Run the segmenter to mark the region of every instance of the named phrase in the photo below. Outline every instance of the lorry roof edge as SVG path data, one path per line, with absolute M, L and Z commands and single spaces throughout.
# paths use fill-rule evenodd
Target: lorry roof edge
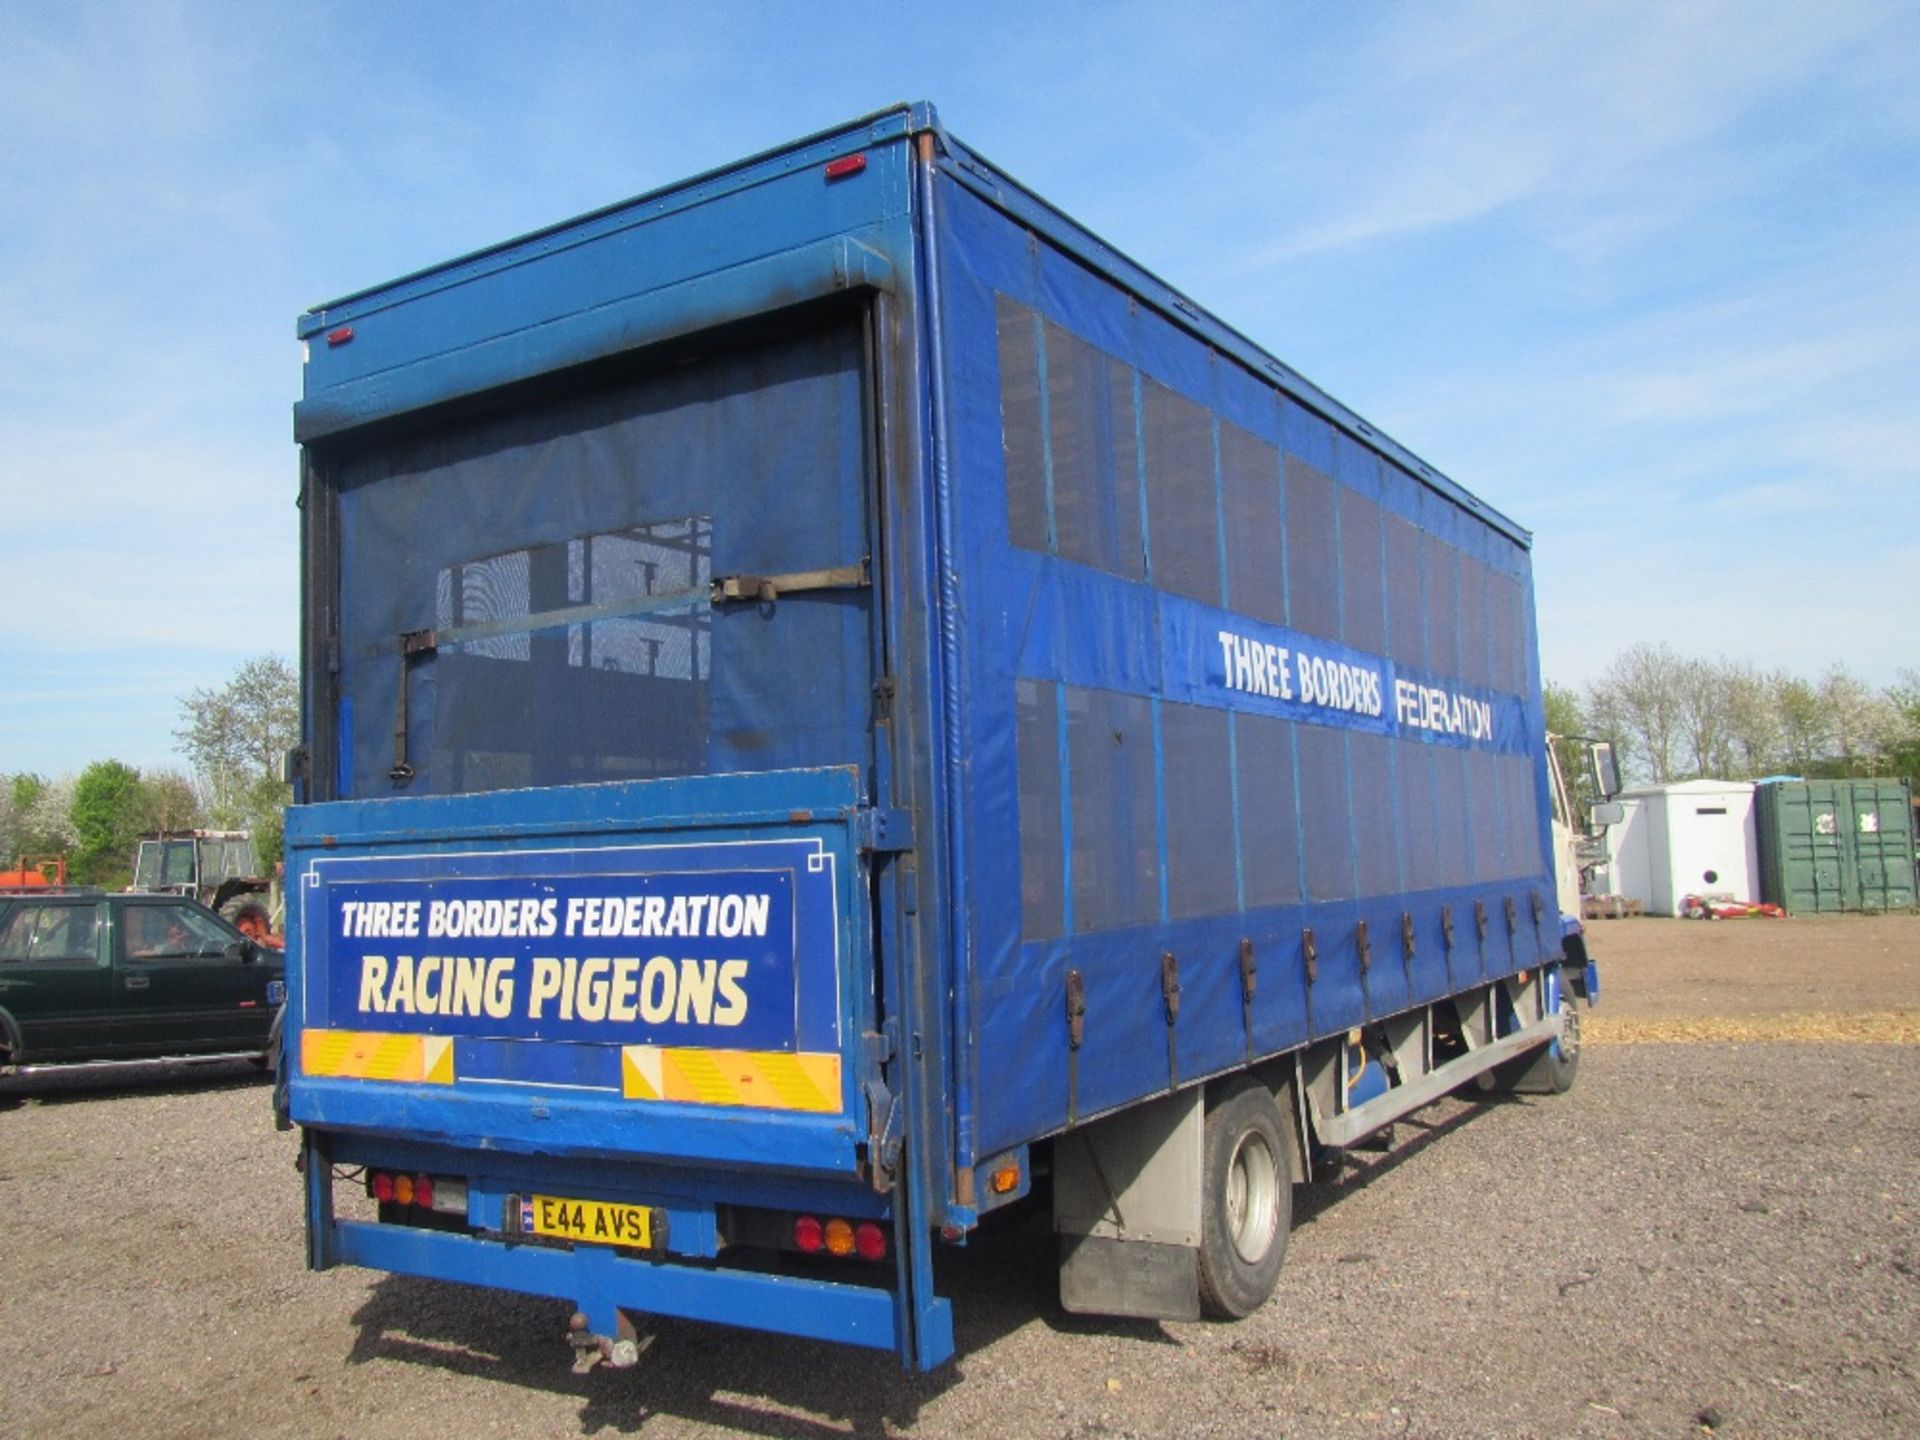
M 1255 341 L 951 134 L 930 101 L 902 102 L 629 197 L 312 306 L 303 313 L 296 331 L 306 340 L 348 317 L 334 313 L 608 218 L 681 195 L 730 176 L 742 176 L 785 157 L 863 132 L 870 143 L 930 132 L 938 137 L 949 158 L 948 173 L 959 183 L 1036 229 L 1087 265 L 1137 293 L 1171 322 L 1224 351 L 1259 377 L 1406 469 L 1414 478 L 1530 550 L 1532 532 L 1353 410 Z M 1011 204 L 999 186 L 1015 192 Z

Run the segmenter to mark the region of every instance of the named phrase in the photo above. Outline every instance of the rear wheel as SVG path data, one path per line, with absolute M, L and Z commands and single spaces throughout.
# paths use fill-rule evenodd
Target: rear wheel
M 1208 1103 L 1204 1135 L 1202 1240 L 1199 1259 L 1200 1294 L 1204 1311 L 1215 1318 L 1236 1319 L 1252 1313 L 1272 1295 L 1281 1267 L 1291 1225 L 1292 1183 L 1281 1115 L 1270 1091 L 1256 1080 L 1245 1079 L 1224 1090 Z
M 1545 1046 L 1492 1071 L 1490 1089 L 1533 1094 L 1564 1094 L 1572 1088 L 1578 1073 L 1581 1048 L 1579 1003 L 1563 983 L 1559 988 L 1559 1034 Z

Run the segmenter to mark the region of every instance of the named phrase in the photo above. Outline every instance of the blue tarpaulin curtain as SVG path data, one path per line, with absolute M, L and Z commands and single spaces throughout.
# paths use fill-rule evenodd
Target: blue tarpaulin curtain
M 442 793 L 867 761 L 869 592 L 855 589 L 796 593 L 770 605 L 709 606 L 705 587 L 719 575 L 770 575 L 858 564 L 868 552 L 860 331 L 850 318 L 820 330 L 496 413 L 357 453 L 340 467 L 342 712 L 348 795 L 363 798 L 397 793 L 388 776 L 403 632 L 494 628 L 497 633 L 446 641 L 409 674 L 411 793 Z

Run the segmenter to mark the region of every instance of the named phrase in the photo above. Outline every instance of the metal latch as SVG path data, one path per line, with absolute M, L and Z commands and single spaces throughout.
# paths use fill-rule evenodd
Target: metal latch
M 863 557 L 859 564 L 766 576 L 741 574 L 715 578 L 711 583 L 709 596 L 711 604 L 736 603 L 773 603 L 783 594 L 829 589 L 868 588 L 871 584 L 869 559 Z
M 1178 1086 L 1179 1080 L 1176 1030 L 1182 999 L 1178 960 L 1170 950 L 1162 954 L 1160 962 L 1160 975 L 1166 1023 L 1169 1081 L 1170 1086 Z
M 409 761 L 407 736 L 409 719 L 408 709 L 409 681 L 412 669 L 419 659 L 437 653 L 439 639 L 435 629 L 428 628 L 401 633 L 399 639 L 401 670 L 397 693 L 394 736 L 394 762 L 388 774 L 395 785 L 402 785 L 414 778 L 415 770 Z
M 1078 1118 L 1077 1099 L 1078 1057 L 1085 1038 L 1085 1020 L 1087 1009 L 1083 976 L 1079 969 L 1069 969 L 1065 978 L 1065 1012 L 1069 1050 L 1067 1058 L 1068 1080 L 1067 1112 L 1070 1125 Z
M 1251 938 L 1242 937 L 1239 943 L 1238 958 L 1240 981 L 1243 1005 L 1243 1028 L 1247 1056 L 1251 1061 L 1254 1051 L 1253 1015 L 1257 983 L 1257 968 L 1254 943 Z
M 869 1111 L 869 1135 L 870 1183 L 875 1191 L 885 1193 L 892 1188 L 899 1163 L 904 1133 L 904 1116 L 898 1099 L 882 1079 L 876 1077 L 864 1081 L 863 1088 Z

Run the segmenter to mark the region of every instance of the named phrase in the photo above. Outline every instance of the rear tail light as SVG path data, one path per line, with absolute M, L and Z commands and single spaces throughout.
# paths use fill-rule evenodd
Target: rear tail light
M 465 1217 L 467 1211 L 467 1184 L 463 1178 L 437 1177 L 425 1174 L 413 1175 L 375 1170 L 367 1173 L 367 1194 L 382 1204 L 396 1204 Z
M 800 1215 L 793 1218 L 791 1226 L 791 1247 L 806 1255 L 826 1254 L 836 1258 L 858 1257 L 869 1262 L 885 1259 L 889 1246 L 888 1234 L 883 1226 L 871 1221 L 854 1222 L 840 1217 L 823 1218 L 812 1215 Z

